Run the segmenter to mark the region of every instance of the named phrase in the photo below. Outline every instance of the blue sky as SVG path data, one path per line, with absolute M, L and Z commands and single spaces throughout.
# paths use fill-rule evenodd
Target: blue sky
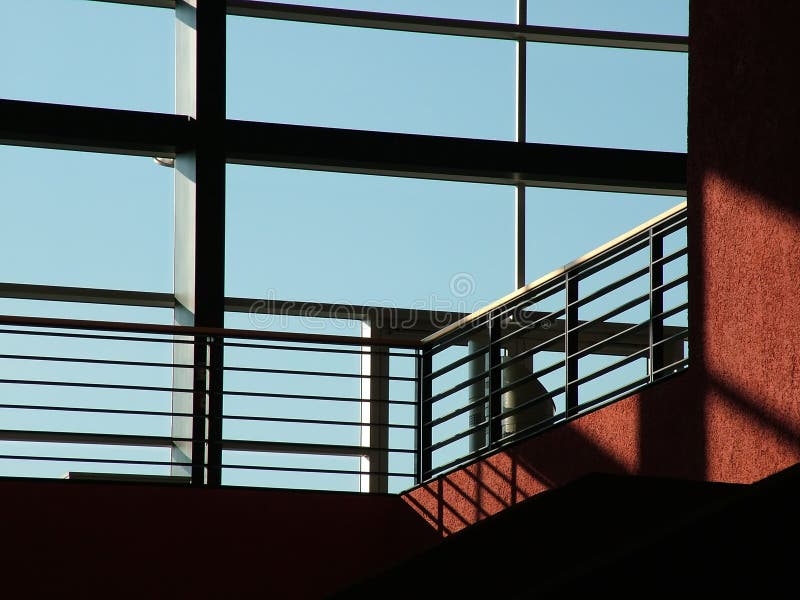
M 227 169 L 226 294 L 236 296 L 471 311 L 513 290 L 514 285 L 513 246 L 514 189 L 506 186 L 231 165 Z M 229 17 L 227 111 L 231 118 L 451 136 L 511 140 L 514 133 L 514 42 L 358 29 Z M 4 211 L 0 231 L 4 256 L 0 281 L 172 292 L 173 172 L 147 158 L 0 146 L 0 184 Z M 174 18 L 172 11 L 81 0 L 38 0 L 34 2 L 0 2 L 0 97 L 160 112 L 174 112 Z M 687 59 L 684 54 L 537 44 L 528 44 L 528 141 L 686 152 Z M 527 281 L 531 281 L 677 204 L 682 198 L 529 188 L 527 206 Z M 530 24 L 686 35 L 688 22 L 688 0 L 529 0 Z M 444 17 L 513 22 L 515 12 L 513 0 L 367 1 L 351 0 L 308 4 Z M 170 322 L 169 311 L 0 300 L 3 313 Z M 232 326 L 259 326 L 245 315 L 230 316 Z M 466 293 L 454 284 L 468 281 Z
M 229 166 L 227 288 L 230 295 L 311 300 L 419 304 L 448 294 L 450 278 L 459 273 L 472 273 L 476 284 L 472 304 L 504 294 L 513 287 L 513 191 L 510 187 L 233 166 Z M 514 126 L 514 50 L 512 42 L 334 27 L 229 17 L 227 114 L 234 118 L 511 140 Z M 0 178 L 8 201 L 1 232 L 7 248 L 25 258 L 4 266 L 0 280 L 165 291 L 171 291 L 171 172 L 143 158 L 4 147 L 0 149 Z M 47 0 L 34 3 L 4 3 L 0 9 L 0 97 L 167 112 L 173 109 L 174 27 L 171 11 L 76 0 Z M 671 53 L 533 44 L 529 45 L 529 141 L 685 151 L 686 56 Z M 527 279 L 535 278 L 677 203 L 675 198 L 533 189 L 529 190 Z M 639 1 L 633 2 L 530 2 L 532 23 L 673 33 L 686 33 L 686 2 Z M 502 21 L 514 18 L 514 2 L 386 2 L 314 3 L 320 5 Z M 268 257 L 287 251 L 291 258 L 272 265 Z M 333 266 L 320 259 L 321 254 L 338 257 Z M 374 276 L 391 264 L 390 276 Z M 298 243 L 308 234 L 318 243 Z

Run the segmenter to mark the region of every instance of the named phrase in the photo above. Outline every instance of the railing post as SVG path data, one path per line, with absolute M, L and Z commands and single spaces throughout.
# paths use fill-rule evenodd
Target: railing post
M 573 331 L 579 322 L 579 310 L 577 304 L 579 297 L 578 279 L 575 273 L 567 272 L 565 276 L 565 324 L 564 345 L 565 367 L 565 416 L 568 418 L 577 412 L 579 400 L 578 387 L 572 383 L 579 378 L 579 370 L 578 359 L 571 356 L 579 350 L 579 334 Z
M 416 359 L 416 378 L 417 382 L 416 391 L 416 431 L 417 435 L 416 444 L 417 455 L 416 468 L 417 483 L 425 482 L 432 468 L 432 451 L 429 449 L 432 443 L 432 434 L 430 424 L 432 417 L 432 409 L 430 401 L 432 394 L 432 383 L 430 377 L 432 370 L 432 359 L 429 349 L 423 348 L 418 353 Z
M 488 324 L 489 330 L 489 434 L 489 446 L 498 442 L 502 436 L 502 424 L 501 420 L 502 408 L 502 402 L 500 390 L 502 386 L 502 366 L 501 347 L 499 341 L 502 334 L 500 327 L 500 317 L 494 314 L 490 316 Z
M 208 409 L 206 459 L 207 465 L 206 481 L 209 486 L 221 486 L 222 463 L 223 415 L 223 397 L 222 388 L 224 365 L 224 343 L 222 339 L 213 337 L 207 339 L 208 345 Z
M 665 366 L 665 359 L 664 346 L 661 342 L 664 338 L 664 326 L 663 319 L 659 317 L 664 310 L 663 291 L 660 289 L 664 282 L 663 271 L 663 265 L 660 261 L 664 256 L 663 236 L 655 233 L 651 227 L 649 234 L 650 262 L 650 289 L 649 342 L 650 346 L 649 357 L 649 378 L 651 382 L 655 379 L 655 373 Z

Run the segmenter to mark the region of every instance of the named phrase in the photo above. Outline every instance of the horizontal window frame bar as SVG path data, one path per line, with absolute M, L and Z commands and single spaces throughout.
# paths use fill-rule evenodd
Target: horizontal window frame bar
M 311 6 L 249 0 L 227 0 L 227 15 L 341 26 L 492 39 L 564 44 L 671 52 L 688 52 L 688 36 L 635 32 L 583 29 L 437 17 Z M 109 3 L 175 9 L 176 0 L 94 0 Z
M 563 44 L 672 52 L 688 52 L 688 37 L 676 35 L 596 30 L 533 25 L 389 13 L 265 2 L 249 0 L 228 0 L 227 15 L 319 24 L 467 37 L 505 40 Z
M 228 119 L 224 124 L 225 152 L 228 163 L 443 180 L 649 194 L 684 195 L 686 186 L 686 153 L 573 146 L 360 130 L 234 120 Z M 0 144 L 148 156 L 172 157 L 195 146 L 196 121 L 188 116 L 0 99 Z

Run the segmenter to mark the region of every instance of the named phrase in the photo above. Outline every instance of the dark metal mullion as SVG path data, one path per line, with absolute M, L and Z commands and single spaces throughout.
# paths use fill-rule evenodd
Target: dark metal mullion
M 417 359 L 416 364 L 416 372 L 418 381 L 416 389 L 417 406 L 415 415 L 417 428 L 416 443 L 417 456 L 416 467 L 416 483 L 426 480 L 432 468 L 432 451 L 426 450 L 432 443 L 432 404 L 429 400 L 432 394 L 432 386 L 431 379 L 427 376 L 432 370 L 432 358 L 430 353 L 423 349 Z

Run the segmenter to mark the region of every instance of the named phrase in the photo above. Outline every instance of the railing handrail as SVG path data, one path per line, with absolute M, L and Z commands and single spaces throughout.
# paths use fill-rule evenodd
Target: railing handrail
M 505 305 L 547 283 L 582 265 L 614 247 L 619 246 L 664 220 L 680 212 L 686 208 L 686 200 L 675 206 L 574 260 L 555 270 L 512 292 L 422 339 L 420 345 L 428 345 L 474 321 L 495 309 Z
M 0 315 L 0 325 L 120 332 L 129 333 L 144 333 L 183 336 L 201 336 L 219 338 L 236 338 L 257 340 L 359 346 L 384 346 L 416 349 L 421 347 L 420 341 L 397 338 L 350 336 L 270 331 L 257 331 L 228 328 L 200 327 L 110 321 L 32 317 Z

